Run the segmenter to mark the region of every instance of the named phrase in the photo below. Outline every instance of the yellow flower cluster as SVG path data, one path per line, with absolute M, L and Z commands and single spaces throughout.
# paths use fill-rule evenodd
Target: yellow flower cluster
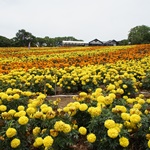
M 43 139 L 42 137 L 38 137 L 36 138 L 34 143 L 33 144 L 34 147 L 40 147 L 42 145 L 46 148 L 47 148 L 51 147 L 54 141 L 52 137 L 51 136 L 47 136 Z
M 69 133 L 71 130 L 71 126 L 68 124 L 67 124 L 62 121 L 56 121 L 55 125 L 54 123 L 54 128 L 55 130 L 60 132 Z
M 115 123 L 115 121 L 111 119 L 109 119 L 104 122 L 104 126 L 108 129 L 107 131 L 107 135 L 111 138 L 116 138 L 119 134 L 120 130 L 122 127 L 122 125 L 120 124 Z
M 89 114 L 93 117 L 99 116 L 100 115 L 102 111 L 101 107 L 89 107 L 88 110 Z

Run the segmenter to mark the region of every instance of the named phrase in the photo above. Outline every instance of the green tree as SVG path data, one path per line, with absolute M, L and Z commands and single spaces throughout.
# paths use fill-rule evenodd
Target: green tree
M 33 46 L 35 46 L 35 40 L 36 42 L 35 37 L 36 36 L 34 36 L 29 32 L 28 32 L 23 29 L 19 30 L 16 34 L 16 37 L 14 39 L 17 47 L 18 46 L 28 46 L 29 44 L 29 43 Z
M 132 44 L 143 44 L 150 43 L 150 27 L 143 25 L 139 26 L 137 26 L 131 29 L 128 36 L 128 41 Z
M 122 39 L 124 40 L 119 41 L 119 45 L 128 45 L 128 40 L 126 39 Z
M 7 38 L 3 36 L 0 36 L 0 47 L 6 47 L 13 46 L 10 44 L 12 44 L 10 39 Z

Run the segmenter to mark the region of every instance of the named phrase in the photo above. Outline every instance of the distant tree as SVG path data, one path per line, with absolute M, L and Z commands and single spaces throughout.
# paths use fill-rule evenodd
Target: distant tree
M 43 44 L 44 42 L 45 44 L 45 42 L 44 38 L 38 37 L 36 37 L 36 45 L 41 47 Z
M 150 27 L 143 25 L 139 26 L 137 26 L 131 29 L 129 34 L 128 37 L 128 41 L 132 44 L 143 44 L 150 43 Z
M 80 41 L 72 36 L 67 36 L 69 37 L 55 37 L 54 40 L 54 45 L 56 46 L 60 46 L 63 40 L 68 41 Z
M 29 43 L 33 46 L 35 46 L 35 41 L 36 43 L 35 37 L 36 36 L 34 36 L 29 32 L 28 32 L 23 29 L 19 30 L 16 34 L 16 37 L 14 39 L 17 47 L 18 46 L 28 46 L 29 44 Z
M 11 40 L 3 36 L 0 36 L 0 47 L 7 47 L 12 46 Z
M 40 46 L 40 47 L 44 46 L 51 47 L 60 46 L 63 40 L 68 41 L 80 41 L 72 36 L 59 37 L 51 38 L 47 36 L 43 37 L 45 38 L 37 37 L 33 36 L 31 33 L 26 31 L 27 30 L 21 29 L 21 30 L 17 30 L 19 31 L 15 34 L 17 35 L 11 39 L 9 39 L 3 36 L 0 36 L 0 47 L 7 47 L 11 46 L 16 47 L 21 47 L 19 46 L 28 47 L 29 45 L 32 46 Z
M 124 40 L 119 41 L 119 45 L 128 45 L 129 43 L 127 39 L 122 39 Z
M 47 36 L 46 37 L 45 35 L 44 40 L 48 47 L 49 46 L 51 47 L 56 45 L 54 43 L 54 38 L 51 38 Z

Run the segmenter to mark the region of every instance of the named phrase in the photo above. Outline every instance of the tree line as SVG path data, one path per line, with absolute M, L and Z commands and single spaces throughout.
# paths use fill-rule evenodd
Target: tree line
M 39 37 L 35 37 L 37 36 L 32 35 L 32 33 L 25 31 L 27 30 L 22 29 L 17 32 L 15 37 L 11 39 L 6 38 L 8 37 L 0 36 L 0 47 L 21 47 L 34 46 L 32 47 L 38 46 L 42 47 L 43 46 L 51 47 L 60 46 L 62 41 L 64 40 L 69 41 L 79 41 L 79 40 L 71 36 L 63 37 L 59 37 L 51 38 L 47 36 L 43 37 L 45 38 Z M 150 43 L 150 27 L 145 25 L 140 25 L 142 26 L 137 26 L 130 29 L 127 40 L 126 38 L 120 41 L 118 41 L 119 45 L 137 44 L 146 44 Z
M 49 38 L 51 37 L 46 36 L 43 38 L 34 36 L 34 35 L 31 34 L 33 33 L 28 32 L 24 29 L 22 29 L 17 32 L 15 37 L 11 39 L 6 38 L 8 37 L 0 36 L 0 47 L 24 47 L 31 46 L 35 47 L 36 46 L 41 47 L 45 46 L 49 47 L 60 46 L 62 41 L 64 40 L 69 41 L 69 40 L 73 41 L 77 41 L 79 40 L 71 36 L 61 37 Z

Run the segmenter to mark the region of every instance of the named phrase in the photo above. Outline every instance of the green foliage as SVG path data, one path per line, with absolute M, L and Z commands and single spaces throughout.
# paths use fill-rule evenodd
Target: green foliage
M 11 47 L 9 46 L 15 47 L 19 47 L 17 46 L 22 47 L 20 46 L 24 47 L 28 47 L 30 42 L 30 46 L 34 46 L 33 47 L 37 46 L 42 47 L 46 47 L 44 46 L 49 47 L 60 46 L 62 41 L 65 40 L 78 41 L 78 39 L 77 39 L 72 36 L 59 37 L 51 38 L 47 36 L 43 37 L 45 38 L 39 37 L 35 37 L 37 36 L 32 35 L 32 33 L 28 32 L 24 29 L 20 29 L 22 30 L 18 30 L 18 33 L 17 31 L 16 36 L 11 39 L 9 39 L 3 36 L 0 36 L 0 47 Z
M 11 40 L 3 36 L 0 36 L 0 47 L 7 47 L 12 46 L 11 41 Z
M 148 90 L 150 89 L 150 70 L 148 73 L 147 71 L 145 78 L 142 79 L 142 88 Z
M 150 27 L 149 27 L 145 25 L 140 25 L 142 26 L 137 26 L 131 29 L 129 34 L 128 37 L 128 41 L 132 44 L 143 44 L 150 43 Z
M 119 45 L 128 45 L 128 39 L 124 39 L 124 40 L 119 41 Z
M 20 30 L 16 33 L 15 41 L 18 47 L 19 46 L 24 46 L 28 47 L 28 46 L 30 42 L 32 46 L 33 45 L 32 41 L 33 43 L 35 41 L 35 37 L 29 32 L 25 31 L 27 30 L 22 29 Z

